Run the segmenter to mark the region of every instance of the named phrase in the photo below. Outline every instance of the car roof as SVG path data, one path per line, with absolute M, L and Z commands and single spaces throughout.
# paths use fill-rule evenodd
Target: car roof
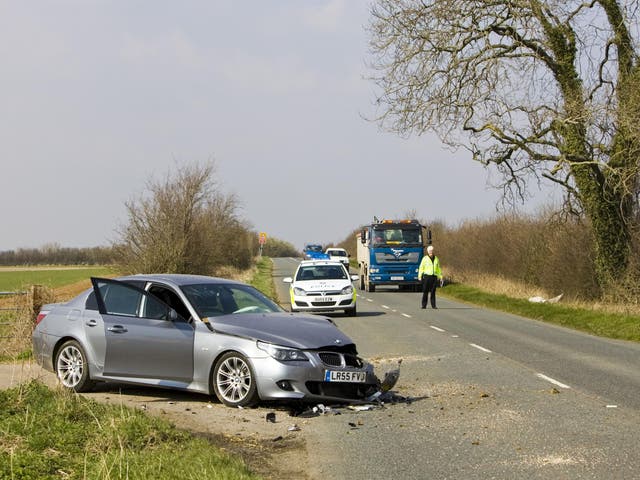
M 299 266 L 321 265 L 338 266 L 342 266 L 342 263 L 338 261 L 332 260 L 304 260 L 302 261 L 301 261 Z
M 346 252 L 346 249 L 342 248 L 329 248 L 325 251 L 329 252 L 330 251 L 335 251 Z
M 243 284 L 243 283 L 228 279 L 201 275 L 185 274 L 170 274 L 139 274 L 116 278 L 116 280 L 131 280 L 169 283 L 178 286 L 198 284 L 232 283 L 237 284 Z

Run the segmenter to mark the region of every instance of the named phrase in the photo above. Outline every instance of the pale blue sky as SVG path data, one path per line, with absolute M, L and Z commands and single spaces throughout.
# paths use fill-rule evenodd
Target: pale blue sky
M 53 242 L 72 247 L 106 245 L 116 238 L 115 227 L 126 220 L 124 202 L 138 195 L 151 175 L 160 178 L 177 164 L 215 159 L 218 179 L 226 193 L 235 193 L 242 203 L 242 215 L 255 229 L 302 246 L 305 242 L 324 243 L 341 241 L 352 229 L 376 217 L 396 217 L 415 210 L 420 218 L 442 220 L 453 225 L 464 219 L 493 216 L 499 192 L 487 187 L 488 171 L 471 161 L 467 152 L 451 153 L 432 136 L 402 140 L 362 118 L 373 115 L 374 86 L 367 78 L 369 2 L 364 0 L 208 1 L 64 0 L 48 1 L 0 0 L 0 146 L 0 201 L 4 207 L 0 250 L 39 246 Z

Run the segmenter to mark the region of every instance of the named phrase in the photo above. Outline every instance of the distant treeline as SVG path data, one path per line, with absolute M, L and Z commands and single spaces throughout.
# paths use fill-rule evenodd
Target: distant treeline
M 14 250 L 0 251 L 0 265 L 5 266 L 28 265 L 105 265 L 114 263 L 114 253 L 112 247 L 69 248 L 55 245 L 38 248 L 21 248 Z
M 0 251 L 0 266 L 62 265 L 109 265 L 117 263 L 116 247 L 108 246 L 84 248 L 72 248 L 51 245 L 39 248 L 21 248 L 14 250 Z M 263 248 L 262 254 L 271 258 L 282 257 L 299 256 L 297 249 L 290 243 L 270 236 Z M 248 231 L 246 237 L 252 239 L 251 255 L 256 255 L 258 251 L 257 232 Z M 228 254 L 225 259 L 229 260 Z M 231 249 L 227 248 L 227 252 Z

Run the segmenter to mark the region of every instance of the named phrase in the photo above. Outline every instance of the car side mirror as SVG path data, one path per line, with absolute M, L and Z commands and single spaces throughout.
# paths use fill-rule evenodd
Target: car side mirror
M 360 279 L 359 275 L 353 274 L 355 275 L 350 275 L 351 282 L 356 281 Z
M 366 229 L 361 231 L 360 240 L 362 244 L 365 244 L 366 242 Z
M 292 277 L 286 277 L 281 280 L 285 283 L 293 283 L 293 281 Z
M 169 320 L 173 322 L 177 321 L 180 317 L 175 309 L 171 308 L 169 308 L 168 315 Z

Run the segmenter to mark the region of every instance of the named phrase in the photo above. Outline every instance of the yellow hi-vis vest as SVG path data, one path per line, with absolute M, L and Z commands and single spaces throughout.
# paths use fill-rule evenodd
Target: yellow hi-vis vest
M 430 255 L 425 255 L 422 260 L 419 267 L 418 274 L 418 279 L 422 279 L 422 275 L 437 275 L 438 279 L 442 279 L 442 273 L 439 260 L 437 256 L 434 256 L 433 260 L 428 256 Z

